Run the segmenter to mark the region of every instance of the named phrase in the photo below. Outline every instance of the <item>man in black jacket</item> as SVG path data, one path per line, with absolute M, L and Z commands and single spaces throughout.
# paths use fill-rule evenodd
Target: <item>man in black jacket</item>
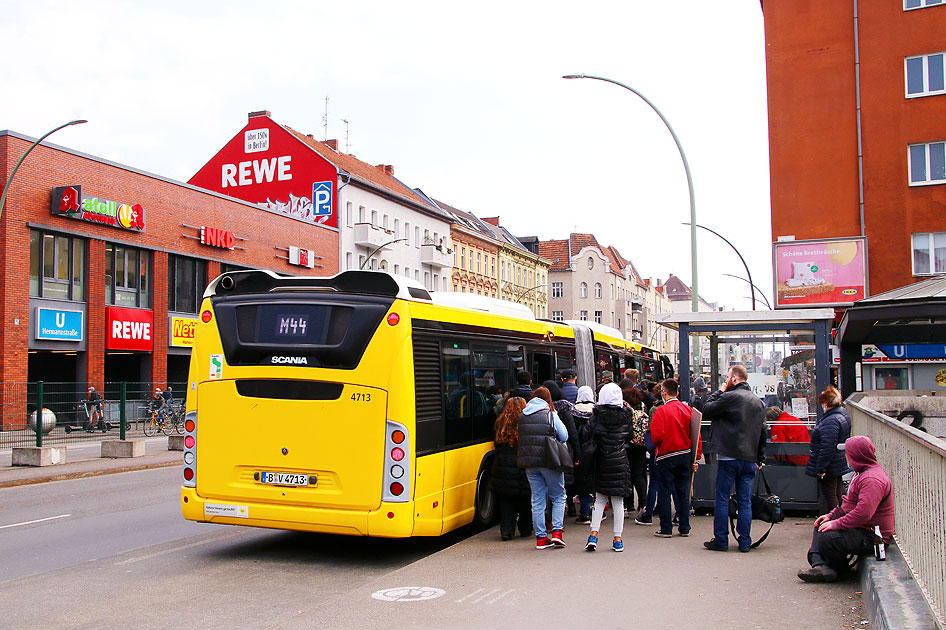
M 704 543 L 705 548 L 715 551 L 727 551 L 729 542 L 728 521 L 729 492 L 735 482 L 738 509 L 737 534 L 739 550 L 747 553 L 750 549 L 751 540 L 750 531 L 752 514 L 751 507 L 751 491 L 756 472 L 763 465 L 765 444 L 764 419 L 765 406 L 761 399 L 754 395 L 746 382 L 748 375 L 744 366 L 738 365 L 730 367 L 728 377 L 721 390 L 712 393 L 706 398 L 702 410 L 704 417 L 711 420 L 712 440 L 706 451 L 717 453 L 718 462 L 714 511 L 714 538 Z

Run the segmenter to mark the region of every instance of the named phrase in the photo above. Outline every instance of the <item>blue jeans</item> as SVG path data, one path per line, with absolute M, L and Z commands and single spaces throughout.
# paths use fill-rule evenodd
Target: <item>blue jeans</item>
M 743 460 L 719 460 L 718 465 L 716 484 L 714 510 L 714 540 L 718 545 L 729 548 L 729 496 L 734 484 L 738 508 L 736 530 L 740 549 L 747 549 L 752 542 L 750 532 L 752 515 L 751 504 L 752 485 L 757 471 L 757 463 Z
M 662 459 L 656 463 L 659 480 L 658 509 L 660 520 L 660 533 L 672 533 L 672 521 L 671 496 L 679 518 L 679 533 L 688 534 L 690 530 L 689 515 L 689 494 L 692 469 L 692 457 L 689 453 L 685 453 Z
M 580 516 L 590 518 L 591 514 L 591 495 L 587 493 L 579 493 L 580 507 Z
M 563 530 L 565 507 L 564 473 L 544 468 L 526 468 L 526 473 L 531 489 L 532 516 L 534 532 L 537 538 L 541 538 L 547 535 L 545 514 L 546 510 L 547 496 L 552 504 L 552 531 L 559 531 Z
M 654 516 L 658 493 L 658 489 L 659 483 L 655 455 L 652 451 L 651 456 L 648 460 L 649 483 L 646 504 L 644 512 L 645 516 Z

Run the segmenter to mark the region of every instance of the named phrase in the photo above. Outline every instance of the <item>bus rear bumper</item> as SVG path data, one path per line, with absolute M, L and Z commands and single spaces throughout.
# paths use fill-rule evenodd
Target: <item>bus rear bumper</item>
M 195 488 L 181 487 L 181 508 L 184 519 L 200 522 L 359 536 L 392 537 L 408 537 L 412 535 L 414 507 L 413 502 L 399 503 L 381 503 L 379 509 L 366 511 L 278 505 L 248 502 L 240 503 L 228 500 L 217 500 L 199 496 Z

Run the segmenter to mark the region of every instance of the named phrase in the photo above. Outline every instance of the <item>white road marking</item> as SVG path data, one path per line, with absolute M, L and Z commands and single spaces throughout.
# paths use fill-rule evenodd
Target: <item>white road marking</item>
M 0 526 L 0 529 L 2 529 L 26 525 L 70 517 L 73 515 L 71 514 L 65 514 L 39 519 L 33 520 L 25 522 L 10 524 Z
M 485 590 L 484 588 L 480 588 L 460 599 L 456 600 L 456 603 L 461 603 L 470 598 Z
M 509 589 L 496 597 L 492 599 L 487 602 L 489 604 L 493 604 L 501 599 L 506 596 L 516 591 L 514 590 L 516 589 Z
M 475 604 L 495 594 L 502 589 L 496 588 L 489 591 L 478 598 L 470 602 L 471 604 Z

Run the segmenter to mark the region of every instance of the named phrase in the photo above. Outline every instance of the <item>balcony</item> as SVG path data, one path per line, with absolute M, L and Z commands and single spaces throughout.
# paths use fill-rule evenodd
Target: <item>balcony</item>
M 452 267 L 453 263 L 453 256 L 452 251 L 446 247 L 432 244 L 423 244 L 421 247 L 421 263 L 425 265 L 441 268 L 445 268 Z
M 397 238 L 392 231 L 375 226 L 370 223 L 358 223 L 354 225 L 354 237 L 355 245 L 371 248 L 377 248 Z

